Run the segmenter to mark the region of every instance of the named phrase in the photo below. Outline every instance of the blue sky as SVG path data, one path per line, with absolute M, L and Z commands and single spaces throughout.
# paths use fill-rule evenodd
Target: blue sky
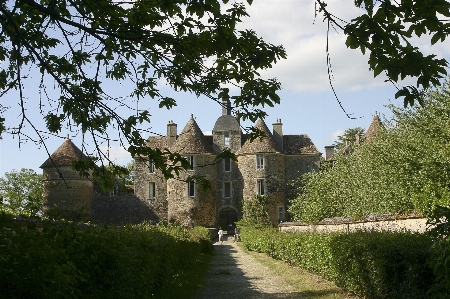
M 339 106 L 329 85 L 326 60 L 326 27 L 320 16 L 314 19 L 314 0 L 255 0 L 248 10 L 249 16 L 239 27 L 252 29 L 266 41 L 275 44 L 283 44 L 289 57 L 261 74 L 266 78 L 277 77 L 283 88 L 280 92 L 281 104 L 273 108 L 265 109 L 269 115 L 265 121 L 270 129 L 277 118 L 282 120 L 284 134 L 308 134 L 319 150 L 324 153 L 324 146 L 332 144 L 345 129 L 355 127 L 368 127 L 376 111 L 389 117 L 389 110 L 384 106 L 390 103 L 398 105 L 403 103 L 394 99 L 395 89 L 390 83 L 385 83 L 382 75 L 374 79 L 367 63 L 368 56 L 363 56 L 359 50 L 346 49 L 345 36 L 341 33 L 331 32 L 329 41 L 334 88 L 343 106 L 355 119 L 349 119 Z M 216 103 L 205 98 L 197 98 L 193 95 L 173 92 L 167 88 L 168 92 L 178 101 L 178 106 L 170 110 L 158 109 L 158 103 L 150 100 L 141 101 L 141 108 L 149 109 L 151 116 L 151 123 L 144 127 L 156 134 L 166 134 L 166 123 L 171 120 L 178 124 L 178 133 L 182 130 L 192 113 L 202 130 L 207 133 L 211 131 L 217 118 L 221 115 L 221 107 Z M 39 167 L 48 157 L 44 146 L 37 146 L 32 142 L 20 141 L 7 134 L 3 134 L 0 147 L 0 176 L 13 169 L 30 168 L 40 173 Z M 347 21 L 358 14 L 358 9 L 353 6 L 353 1 L 345 0 L 329 0 L 329 10 Z M 57 136 L 46 136 L 45 145 L 50 153 L 56 150 L 68 134 L 76 145 L 81 147 L 83 139 L 80 133 L 64 130 Z M 416 39 L 416 44 L 427 54 L 433 53 L 450 60 L 450 41 L 431 47 L 429 38 Z M 4 115 L 10 125 L 19 122 L 19 113 L 14 95 L 0 98 L 2 104 L 11 107 Z M 125 164 L 132 159 L 119 142 L 109 142 L 110 158 L 120 164 Z M 38 109 L 37 90 L 27 90 L 30 107 L 27 112 L 39 127 L 43 125 Z M 122 94 L 123 86 L 112 83 L 108 88 L 109 94 Z M 93 143 L 85 140 L 84 146 L 87 153 L 93 153 Z M 108 150 L 108 142 L 101 144 L 104 150 Z M 36 137 L 28 127 L 31 139 Z

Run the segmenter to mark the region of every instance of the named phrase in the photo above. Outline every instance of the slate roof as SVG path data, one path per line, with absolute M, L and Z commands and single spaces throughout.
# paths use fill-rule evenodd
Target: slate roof
M 213 131 L 241 131 L 240 126 L 237 120 L 234 116 L 230 115 L 221 115 L 217 120 L 214 126 Z
M 300 135 L 283 135 L 283 145 L 285 153 L 289 155 L 304 154 L 319 154 L 319 152 L 308 135 L 304 134 Z
M 376 113 L 372 121 L 372 122 L 366 132 L 365 136 L 365 140 L 368 141 L 372 141 L 375 136 L 378 133 L 382 130 L 384 129 L 384 127 L 382 123 L 377 114 Z
M 72 162 L 80 159 L 85 160 L 89 159 L 78 147 L 74 145 L 70 139 L 66 139 L 62 144 L 40 167 L 41 168 L 60 166 L 68 166 L 72 165 Z
M 263 120 L 259 119 L 255 127 L 264 132 L 267 137 L 257 138 L 251 142 L 250 140 L 247 140 L 241 148 L 241 149 L 237 151 L 237 154 L 248 154 L 259 153 L 278 152 L 282 152 L 281 146 L 277 143 L 275 141 L 272 134 Z
M 150 136 L 147 140 L 147 144 L 150 148 L 154 149 L 158 149 L 163 150 L 166 148 L 167 148 L 167 137 L 165 136 Z
M 180 153 L 181 154 L 192 154 L 209 153 L 214 154 L 214 151 L 193 117 L 191 114 L 191 117 L 181 133 L 179 135 L 176 142 L 174 144 L 171 149 L 171 151 Z

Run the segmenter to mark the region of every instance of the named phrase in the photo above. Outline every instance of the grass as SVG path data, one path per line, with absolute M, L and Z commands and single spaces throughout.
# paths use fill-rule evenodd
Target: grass
M 192 263 L 192 267 L 175 277 L 169 282 L 165 286 L 160 292 L 154 295 L 155 298 L 168 299 L 191 298 L 195 292 L 199 287 L 203 286 L 208 269 L 210 260 L 212 255 L 205 254 L 201 254 L 198 259 L 198 260 Z
M 324 299 L 339 299 L 350 298 L 354 299 L 358 297 L 341 289 L 332 282 L 320 276 L 307 271 L 301 268 L 291 266 L 283 261 L 273 259 L 265 254 L 249 251 L 248 252 L 240 242 L 239 245 L 246 253 L 250 255 L 262 264 L 268 266 L 272 271 L 285 280 L 287 284 L 291 285 L 295 290 L 297 292 L 302 294 L 302 298 L 308 298 L 313 299 L 317 298 Z

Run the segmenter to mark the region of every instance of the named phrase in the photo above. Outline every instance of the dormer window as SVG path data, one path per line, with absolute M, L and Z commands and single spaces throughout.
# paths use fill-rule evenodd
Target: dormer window
M 230 138 L 231 135 L 230 132 L 224 132 L 224 147 L 230 147 L 231 140 L 231 136 Z
M 256 168 L 259 169 L 264 169 L 264 155 L 262 154 L 257 154 L 256 157 Z

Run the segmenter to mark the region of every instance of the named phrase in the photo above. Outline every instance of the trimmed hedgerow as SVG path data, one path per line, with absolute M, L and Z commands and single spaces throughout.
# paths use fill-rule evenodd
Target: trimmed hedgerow
M 338 286 L 368 298 L 425 298 L 427 291 L 433 283 L 434 277 L 432 270 L 426 266 L 426 262 L 432 242 L 429 236 L 409 233 L 369 232 L 315 234 L 316 233 L 280 233 L 275 229 L 255 229 L 246 227 L 241 230 L 241 236 L 245 247 L 249 250 L 265 253 L 272 257 L 309 270 L 322 275 L 335 282 Z
M 56 225 L 46 221 L 39 228 L 32 221 L 26 226 L 17 222 L 9 215 L 2 213 L 0 217 L 0 292 L 3 298 L 151 298 L 172 278 L 190 267 L 201 253 L 210 253 L 212 249 L 208 230 L 199 228 L 189 231 L 175 225 L 163 225 L 151 226 L 147 224 L 121 227 L 91 226 L 81 229 L 73 223 L 60 223 Z

